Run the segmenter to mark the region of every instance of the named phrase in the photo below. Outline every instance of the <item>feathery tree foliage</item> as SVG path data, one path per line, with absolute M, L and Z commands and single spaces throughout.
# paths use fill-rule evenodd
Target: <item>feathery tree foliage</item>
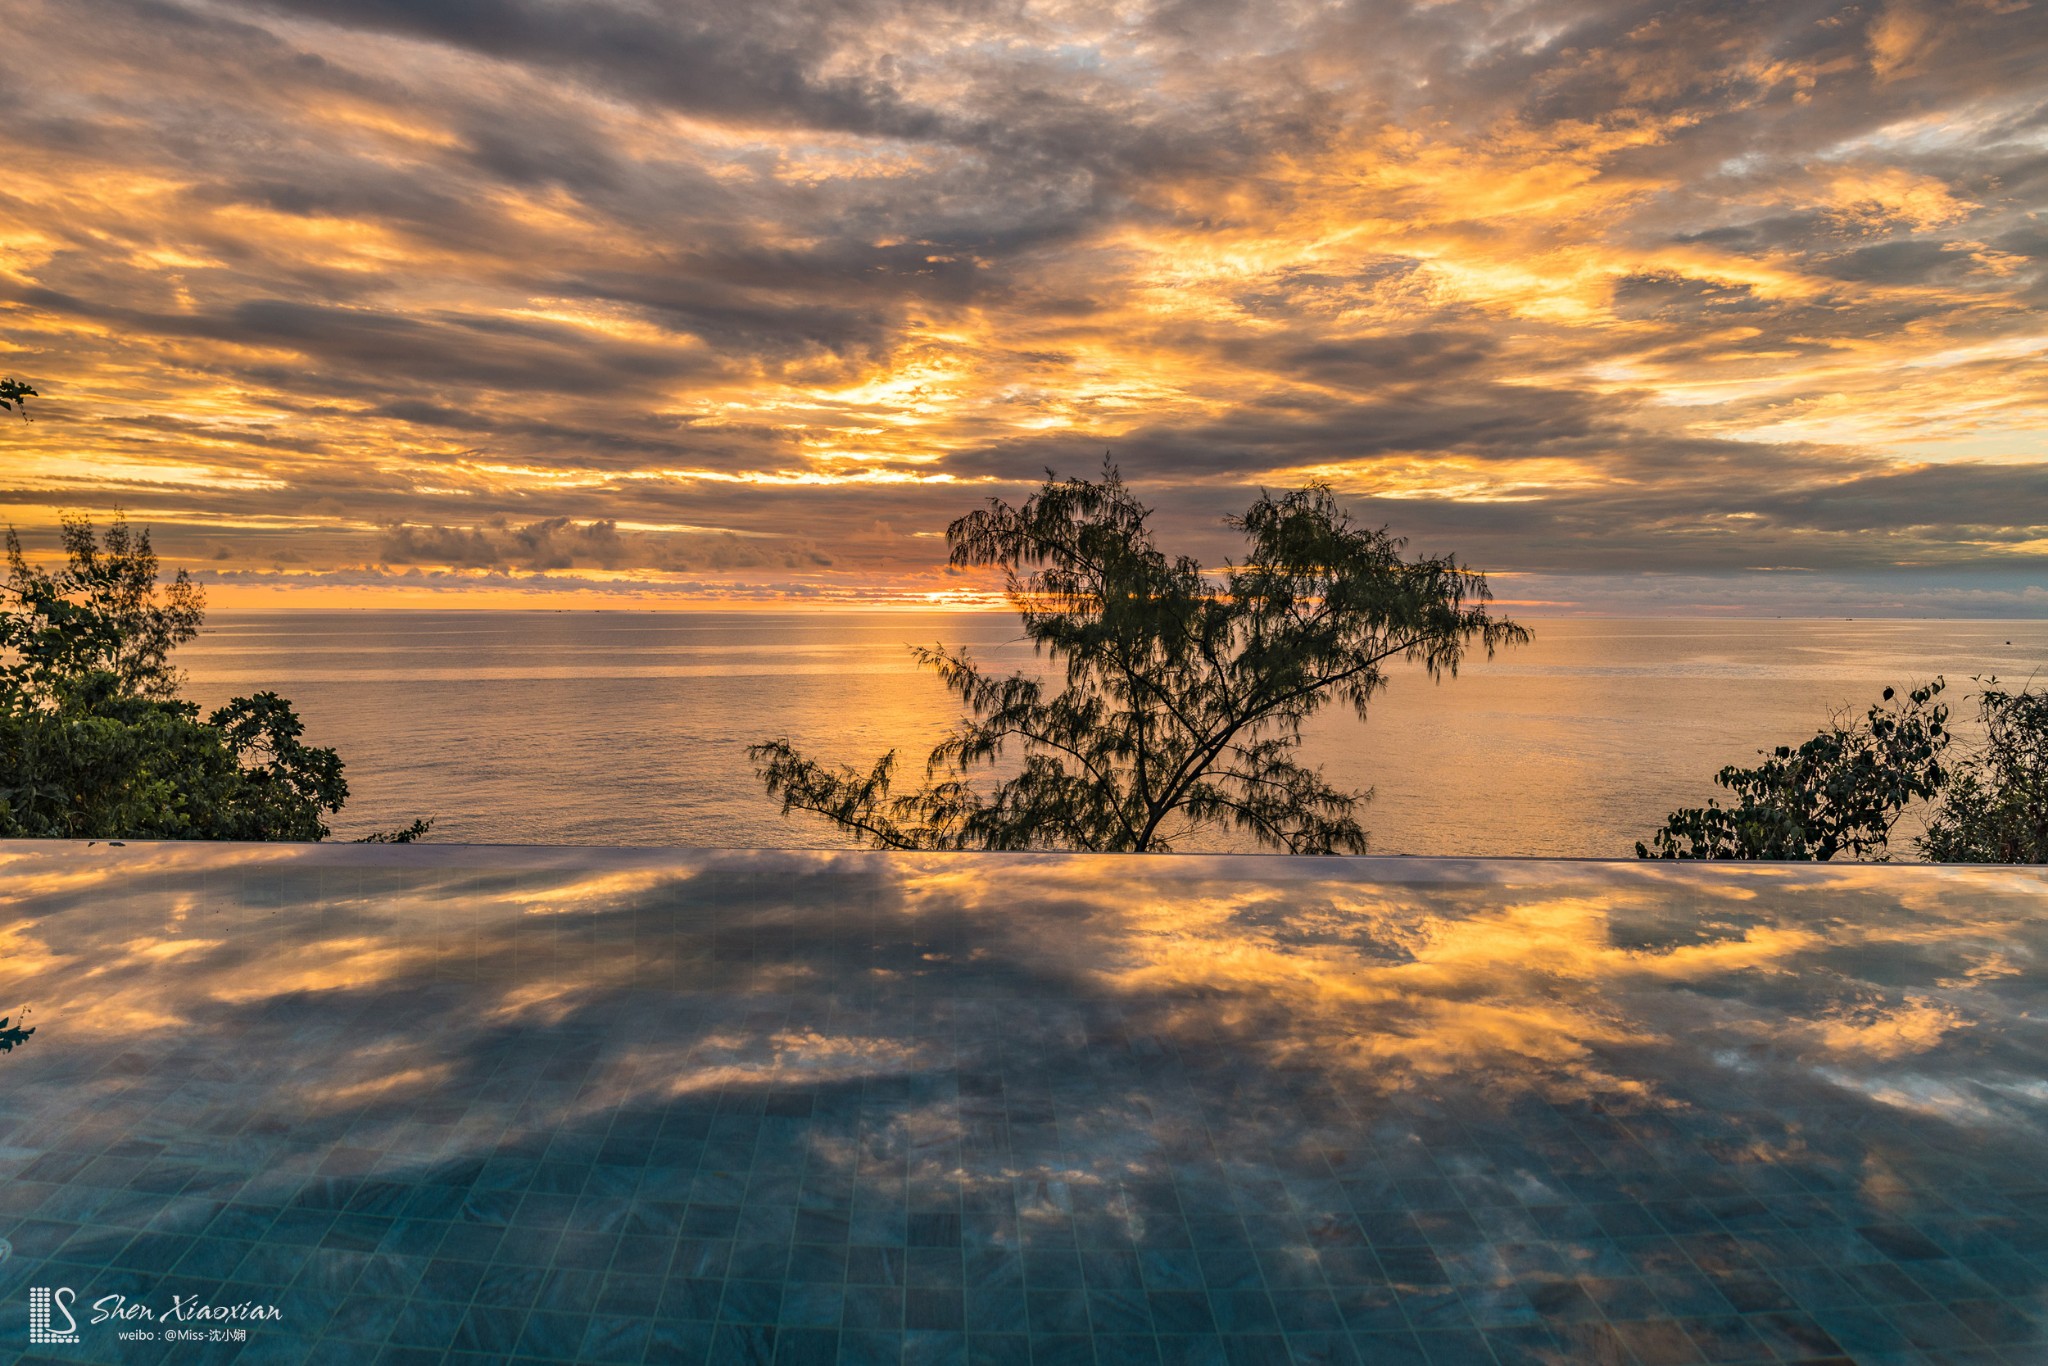
M 36 1033 L 36 1028 L 13 1024 L 10 1017 L 0 1017 L 0 1053 L 10 1052 L 16 1047 L 25 1043 L 28 1037 Z M 25 1010 L 22 1015 L 24 1023 L 27 1017 Z
M 38 391 L 27 383 L 8 377 L 0 380 L 0 410 L 19 411 L 24 420 L 28 420 L 26 398 L 38 396 Z
M 1934 862 L 2048 864 L 2048 694 L 2028 689 L 2012 693 L 1996 687 L 1997 678 L 1986 678 L 1977 700 L 1987 736 L 1982 746 L 1954 770 L 1925 831 L 1916 843 L 1925 857 Z
M 1845 852 L 1857 858 L 1886 859 L 1890 832 L 1909 803 L 1937 795 L 1949 778 L 1941 758 L 1950 741 L 1947 704 L 1936 701 L 1945 680 L 1938 678 L 1900 698 L 1890 687 L 1859 723 L 1841 719 L 1796 748 L 1778 745 L 1757 768 L 1726 766 L 1714 781 L 1735 794 L 1738 803 L 1728 809 L 1711 799 L 1706 807 L 1675 810 L 1647 844 L 1636 843 L 1638 858 L 1687 859 L 1826 860 Z
M 7 534 L 8 576 L 0 603 L 0 647 L 13 657 L 1 666 L 10 685 L 44 697 L 91 675 L 105 675 L 111 692 L 154 701 L 174 700 L 184 679 L 168 662 L 171 651 L 196 637 L 204 620 L 203 593 L 182 568 L 167 585 L 159 585 L 158 563 L 146 530 L 133 533 L 122 516 L 114 518 L 102 544 L 89 519 L 67 515 L 62 522 L 62 543 L 69 563 L 55 575 L 29 565 L 16 532 Z
M 1304 723 L 1327 704 L 1342 701 L 1362 719 L 1392 660 L 1411 660 L 1434 678 L 1455 674 L 1470 645 L 1492 651 L 1528 639 L 1525 628 L 1489 614 L 1486 580 L 1447 557 L 1406 560 L 1401 539 L 1353 525 L 1324 485 L 1260 499 L 1230 524 L 1246 536 L 1246 560 L 1209 574 L 1188 557 L 1170 558 L 1154 545 L 1144 508 L 1106 461 L 1101 480 L 1051 478 L 1018 508 L 996 500 L 954 522 L 946 532 L 953 566 L 1001 566 L 1028 639 L 1061 667 L 1064 684 L 986 674 L 963 650 L 915 649 L 971 713 L 930 753 L 922 786 L 898 791 L 894 750 L 865 772 L 808 759 L 783 738 L 750 747 L 759 775 L 785 811 L 817 812 L 876 846 L 905 849 L 1168 851 L 1201 829 L 1233 829 L 1261 846 L 1297 853 L 1364 853 L 1367 840 L 1356 813 L 1366 794 L 1338 790 L 1297 759 Z M 985 791 L 971 782 L 975 770 L 1005 764 L 1017 770 Z
M 168 662 L 172 649 L 196 636 L 203 620 L 202 592 L 182 570 L 164 587 L 147 532 L 134 532 L 117 516 L 101 542 L 89 520 L 68 516 L 62 526 L 67 565 L 53 573 L 29 564 L 17 534 L 8 532 L 8 575 L 0 590 L 0 837 L 319 840 L 329 833 L 324 817 L 340 810 L 349 792 L 335 751 L 304 745 L 302 724 L 288 702 L 272 691 L 234 699 L 201 721 L 197 705 L 177 698 L 182 675 Z M 426 832 L 423 824 L 381 838 L 410 839 Z

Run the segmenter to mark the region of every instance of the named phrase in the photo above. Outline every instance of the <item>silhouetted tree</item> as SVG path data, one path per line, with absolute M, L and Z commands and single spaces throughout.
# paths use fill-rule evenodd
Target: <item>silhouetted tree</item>
M 1347 703 L 1362 720 L 1393 659 L 1417 662 L 1432 678 L 1455 674 L 1469 644 L 1487 651 L 1529 638 L 1522 626 L 1489 615 L 1486 579 L 1447 558 L 1404 559 L 1402 540 L 1354 526 L 1322 485 L 1259 500 L 1231 524 L 1246 536 L 1247 558 L 1214 574 L 1155 548 L 1144 508 L 1106 462 L 1100 481 L 1052 479 L 1016 509 L 998 500 L 954 522 L 946 532 L 953 566 L 1000 566 L 1027 637 L 1064 670 L 1063 687 L 1022 674 L 991 678 L 965 652 L 939 647 L 915 651 L 972 713 L 930 753 L 922 787 L 897 792 L 894 750 L 866 771 L 821 765 L 780 738 L 749 748 L 759 775 L 784 809 L 817 812 L 877 846 L 908 849 L 1058 849 L 1163 852 L 1201 827 L 1232 827 L 1263 846 L 1299 853 L 1363 853 L 1367 840 L 1355 812 L 1367 795 L 1337 790 L 1295 759 L 1305 721 L 1331 701 Z M 1014 750 L 1020 771 L 982 792 L 969 781 L 976 766 L 994 766 Z
M 27 383 L 9 377 L 0 380 L 0 410 L 19 411 L 24 420 L 28 420 L 26 398 L 38 396 L 38 391 Z
M 18 535 L 8 532 L 8 576 L 0 594 L 0 837 L 318 840 L 330 833 L 324 817 L 340 810 L 349 792 L 335 751 L 304 745 L 302 724 L 287 702 L 272 691 L 234 699 L 201 721 L 197 705 L 177 698 L 180 675 L 169 663 L 170 650 L 196 636 L 203 619 L 202 593 L 183 571 L 162 586 L 147 531 L 135 533 L 117 516 L 102 543 L 87 519 L 67 516 L 62 525 L 67 564 L 53 574 L 27 563 Z M 385 838 L 416 838 L 424 825 Z
M 1986 742 L 1953 771 L 1918 846 L 1930 861 L 1965 863 L 2048 863 L 2048 693 L 2000 690 L 1991 677 L 1978 697 L 1980 716 L 1986 728 Z
M 1890 687 L 1860 722 L 1838 721 L 1798 747 L 1777 746 L 1757 768 L 1724 767 L 1714 781 L 1735 794 L 1738 804 L 1725 808 L 1711 799 L 1706 807 L 1675 810 L 1648 844 L 1636 843 L 1638 858 L 1695 859 L 1829 860 L 1844 851 L 1858 858 L 1886 858 L 1889 833 L 1910 801 L 1934 797 L 1948 778 L 1940 759 L 1950 740 L 1947 705 L 1934 700 L 1946 686 L 1940 677 L 1900 699 Z

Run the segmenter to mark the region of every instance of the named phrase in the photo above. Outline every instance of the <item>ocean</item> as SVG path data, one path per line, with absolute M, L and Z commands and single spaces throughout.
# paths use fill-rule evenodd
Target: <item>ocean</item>
M 275 613 L 219 612 L 176 659 L 188 672 L 187 694 L 210 708 L 234 695 L 274 689 L 297 705 L 311 743 L 335 747 L 344 759 L 353 796 L 334 826 L 338 839 L 434 818 L 433 839 L 454 842 L 831 848 L 852 842 L 817 816 L 780 816 L 745 758 L 748 743 L 783 736 L 816 756 L 865 766 L 894 746 L 909 775 L 959 712 L 937 680 L 915 666 L 906 645 L 947 642 L 1002 670 L 1036 667 L 1012 615 L 990 613 L 344 611 Z M 1703 802 L 1721 765 L 1752 762 L 1758 749 L 1807 739 L 1835 710 L 1867 708 L 1887 685 L 1904 689 L 1943 673 L 1959 721 L 1969 716 L 1973 674 L 2020 682 L 2048 669 L 2048 621 L 1591 619 L 1530 618 L 1535 640 L 1437 683 L 1402 665 L 1363 723 L 1336 705 L 1312 723 L 1304 755 L 1338 785 L 1374 791 L 1364 815 L 1373 854 L 1626 857 L 1672 807 Z

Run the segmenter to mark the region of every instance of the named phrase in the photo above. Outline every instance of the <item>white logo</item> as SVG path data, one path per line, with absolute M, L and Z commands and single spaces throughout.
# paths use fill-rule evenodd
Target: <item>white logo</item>
M 75 1293 L 70 1287 L 38 1287 L 30 1288 L 30 1343 L 35 1344 L 75 1344 L 80 1342 L 77 1323 L 68 1306 L 77 1298 Z M 60 1329 L 53 1325 L 53 1312 L 62 1315 L 64 1326 Z

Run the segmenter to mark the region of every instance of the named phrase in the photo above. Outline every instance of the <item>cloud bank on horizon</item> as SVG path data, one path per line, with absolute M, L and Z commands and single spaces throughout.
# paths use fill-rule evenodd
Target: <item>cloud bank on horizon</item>
M 1045 470 L 1090 473 L 1110 450 L 1177 548 L 1228 553 L 1220 518 L 1260 488 L 1328 480 L 1360 517 L 1493 573 L 1503 599 L 1594 607 L 2048 614 L 2048 7 L 2036 0 L 1713 0 L 1657 4 L 1604 0 L 761 0 L 748 6 L 580 0 L 27 0 L 0 48 L 0 366 L 43 390 L 34 423 L 4 433 L 0 515 L 45 547 L 61 508 L 123 509 L 229 602 L 915 600 L 988 588 L 942 571 L 944 524 L 988 495 L 1020 496 Z

